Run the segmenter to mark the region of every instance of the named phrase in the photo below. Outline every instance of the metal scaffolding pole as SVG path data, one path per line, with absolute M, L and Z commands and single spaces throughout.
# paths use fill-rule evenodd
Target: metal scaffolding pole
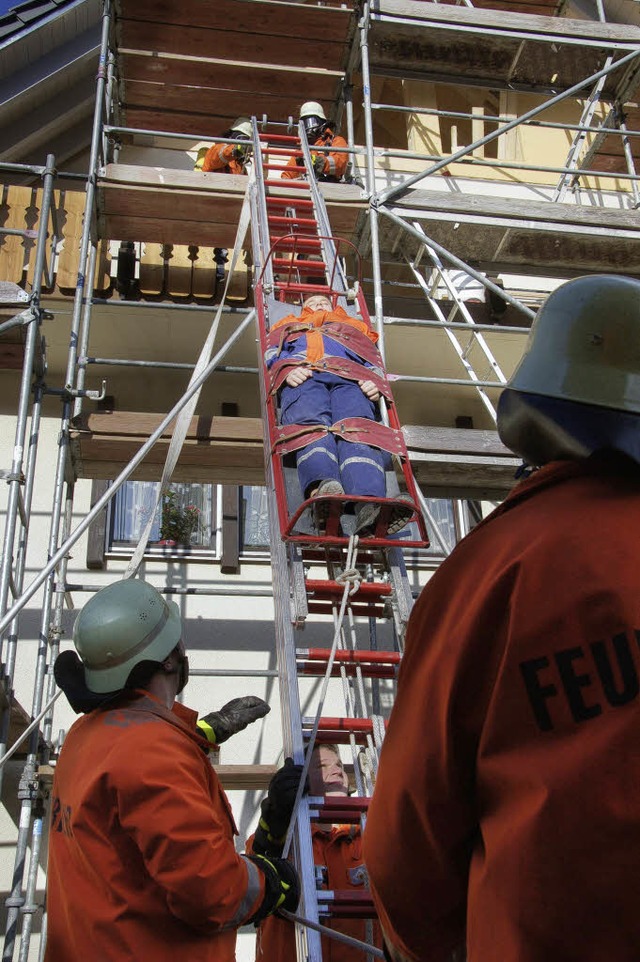
M 14 598 L 21 592 L 24 580 L 35 474 L 42 398 L 42 385 L 35 385 L 33 403 L 30 399 L 33 379 L 37 376 L 36 367 L 37 349 L 44 350 L 40 329 L 42 314 L 40 306 L 47 240 L 47 232 L 55 174 L 55 158 L 48 154 L 46 165 L 43 169 L 43 194 L 37 238 L 33 288 L 31 299 L 31 319 L 27 334 L 19 397 L 12 465 L 9 477 L 9 492 L 6 514 L 3 551 L 0 572 L 0 615 L 5 613 L 10 590 Z M 6 697 L 0 730 L 0 758 L 6 751 L 11 711 L 18 633 L 18 624 L 15 620 L 11 625 L 7 645 L 2 682 Z M 25 449 L 30 408 L 31 416 L 28 444 Z M 2 775 L 0 771 L 0 788 L 2 783 Z

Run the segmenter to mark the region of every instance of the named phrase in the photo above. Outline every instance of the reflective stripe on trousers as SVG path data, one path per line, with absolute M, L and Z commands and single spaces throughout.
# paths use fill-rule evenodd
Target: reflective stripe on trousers
M 346 493 L 382 497 L 386 494 L 385 469 L 390 460 L 387 453 L 365 444 L 345 441 L 332 434 L 328 434 L 300 450 L 297 455 L 297 467 L 301 489 L 306 496 L 320 481 L 332 479 L 340 481 Z M 297 387 L 284 386 L 281 392 L 281 424 L 323 424 L 328 426 L 344 418 L 353 417 L 375 419 L 376 405 L 366 397 L 356 382 L 349 381 L 332 374 L 315 372 L 313 376 Z M 363 366 L 363 381 L 366 377 L 367 368 Z

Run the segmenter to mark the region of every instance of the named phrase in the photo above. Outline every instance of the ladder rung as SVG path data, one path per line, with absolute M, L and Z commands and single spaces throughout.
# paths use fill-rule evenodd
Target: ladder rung
M 279 268 L 303 271 L 309 274 L 324 274 L 326 269 L 323 261 L 313 260 L 298 260 L 300 259 L 289 260 L 285 258 L 279 258 L 273 257 L 272 262 L 275 271 Z
M 375 918 L 376 915 L 372 898 L 369 890 L 334 889 L 336 890 L 321 890 L 317 891 L 318 905 L 321 914 L 333 917 L 352 918 Z
M 391 665 L 398 665 L 401 660 L 400 652 L 393 652 L 362 650 L 341 650 L 335 652 L 334 660 L 340 662 L 346 662 Z M 330 655 L 330 649 L 318 648 L 297 649 L 297 655 L 312 661 L 328 662 Z
M 260 142 L 268 144 L 275 143 L 280 143 L 299 144 L 299 137 L 296 135 L 286 134 L 270 134 L 260 133 L 259 138 Z
M 312 230 L 317 230 L 318 225 L 316 220 L 312 218 L 308 218 L 294 217 L 292 218 L 276 215 L 274 216 L 268 216 L 268 223 L 270 227 L 280 226 L 292 229 L 292 228 Z
M 319 731 L 333 730 L 337 731 L 369 733 L 373 731 L 373 723 L 371 719 L 367 718 L 325 716 L 320 718 L 319 723 Z M 303 726 L 306 722 L 312 720 L 303 719 Z
M 274 235 L 270 235 L 270 240 L 273 246 L 277 240 L 277 250 L 280 252 L 317 252 L 321 251 L 321 243 L 318 239 L 314 239 L 309 237 L 290 237 L 286 235 L 278 236 Z
M 317 598 L 342 596 L 344 592 L 344 585 L 335 581 L 308 579 L 305 582 L 308 595 Z M 361 582 L 356 592 L 350 596 L 352 600 L 359 600 L 372 597 L 377 598 L 391 595 L 392 591 L 391 585 L 386 582 Z M 357 654 L 357 652 L 343 651 L 336 654 L 343 655 Z M 346 658 L 342 660 L 359 660 Z
M 280 187 L 285 185 L 301 187 L 309 182 L 299 177 L 297 178 L 285 178 L 281 180 L 265 180 L 265 185 L 270 186 L 276 186 Z M 285 171 L 291 169 L 288 163 L 263 163 L 263 170 L 272 171 Z M 304 168 L 299 168 L 301 174 L 306 172 Z
M 360 671 L 362 676 L 368 678 L 395 679 L 397 675 L 397 670 L 394 666 L 374 665 L 362 665 Z M 315 676 L 321 676 L 325 674 L 325 670 L 321 663 L 312 661 L 308 662 L 300 661 L 297 666 L 300 674 Z M 342 667 L 348 677 L 354 677 L 359 667 L 353 664 L 339 665 L 333 664 L 331 673 L 331 677 L 340 677 Z M 364 611 L 357 610 L 357 615 L 380 616 L 384 613 L 374 608 L 369 607 Z M 313 605 L 310 605 L 308 610 L 313 613 L 329 614 L 330 610 L 320 608 L 316 611 Z
M 309 294 L 314 293 L 332 293 L 333 289 L 328 284 L 307 284 L 292 282 L 286 285 L 287 290 L 292 293 L 301 293 L 308 292 Z
M 359 823 L 361 815 L 368 810 L 370 799 L 366 797 L 327 796 L 322 799 L 322 803 L 316 807 L 311 798 L 309 802 L 310 817 L 313 821 L 334 822 L 341 822 L 349 824 L 355 824 Z
M 373 723 L 371 719 L 355 718 L 324 717 L 319 720 L 319 725 L 315 740 L 317 744 L 335 743 L 342 744 L 348 744 L 352 736 L 359 742 L 366 742 L 367 736 L 373 735 Z M 309 718 L 302 719 L 303 737 L 308 737 L 310 730 L 313 726 L 314 720 Z
M 313 201 L 307 198 L 301 198 L 294 201 L 288 198 L 283 198 L 270 196 L 266 198 L 267 209 L 272 207 L 283 208 L 289 208 L 293 205 L 306 209 L 314 210 Z
M 270 148 L 264 148 L 263 152 L 266 153 L 272 154 L 276 156 L 304 156 L 300 148 L 280 148 L 276 147 L 274 148 L 269 147 Z
M 287 178 L 285 179 L 269 179 L 265 180 L 265 187 L 291 188 L 304 189 L 310 190 L 309 182 L 300 178 Z M 263 165 L 270 170 L 284 170 L 288 169 L 287 165 Z

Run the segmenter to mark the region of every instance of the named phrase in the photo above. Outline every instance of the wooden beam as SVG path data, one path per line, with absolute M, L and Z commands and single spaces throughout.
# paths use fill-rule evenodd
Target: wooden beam
M 500 441 L 496 432 L 411 425 L 403 428 L 414 473 L 427 494 L 434 497 L 503 497 L 513 485 L 515 471 L 520 462 Z M 174 475 L 174 480 L 210 483 L 264 485 L 263 442 L 262 421 L 257 418 L 217 417 L 201 416 L 192 420 Z M 72 459 L 77 477 L 105 479 L 116 477 L 162 420 L 159 414 L 117 412 L 84 415 L 74 421 L 70 441 Z M 135 480 L 159 480 L 166 456 L 170 435 L 168 430 L 131 477 Z
M 217 58 L 176 55 L 145 50 L 120 49 L 119 54 L 124 78 L 123 99 L 127 104 L 127 80 L 145 80 L 159 85 L 170 84 L 179 85 L 192 88 L 191 97 L 197 96 L 197 87 L 219 87 L 221 75 L 232 89 L 261 90 L 282 95 L 288 91 L 292 94 L 292 103 L 300 99 L 298 93 L 301 84 L 305 86 L 305 78 L 311 79 L 319 96 L 329 91 L 333 93 L 336 83 L 342 79 L 342 72 L 318 66 L 292 67 L 246 61 L 234 61 Z M 188 109 L 189 99 L 185 105 Z
M 134 21 L 142 21 L 149 25 L 154 22 L 167 26 L 169 37 L 172 26 L 183 25 L 224 32 L 228 31 L 271 36 L 275 39 L 320 36 L 332 40 L 338 40 L 344 37 L 353 15 L 352 10 L 342 2 L 324 3 L 320 6 L 286 2 L 279 0 L 253 0 L 249 11 L 246 0 L 219 0 L 214 4 L 203 4 L 201 0 L 183 0 L 177 5 L 174 0 L 120 0 L 120 16 L 117 22 L 118 39 L 119 47 L 127 38 Z
M 261 419 L 245 418 L 226 418 L 201 416 L 193 418 L 173 476 L 175 481 L 195 481 L 206 483 L 264 485 L 263 440 Z M 135 455 L 163 419 L 160 415 L 124 412 L 86 414 L 75 420 L 70 435 L 71 458 L 78 478 L 113 479 Z M 131 476 L 131 480 L 159 480 L 169 446 L 171 431 L 167 431 L 152 449 L 147 457 Z
M 86 565 L 89 570 L 103 570 L 105 566 L 106 522 L 106 507 L 100 513 L 90 525 L 88 531 L 87 542 Z M 97 480 L 93 479 L 92 485 L 90 507 L 92 508 L 106 491 L 109 483 L 107 480 Z
M 167 51 L 186 57 L 221 57 L 231 61 L 255 62 L 261 65 L 271 64 L 282 66 L 281 60 L 288 66 L 308 68 L 314 65 L 327 69 L 340 70 L 345 56 L 345 36 L 335 39 L 326 38 L 324 31 L 318 35 L 298 35 L 293 43 L 278 35 L 282 27 L 274 23 L 270 34 L 236 31 L 228 23 L 226 29 L 186 25 L 175 25 L 167 30 L 167 25 L 140 21 L 127 21 L 123 26 L 122 47 L 145 51 Z
M 161 244 L 175 244 L 233 248 L 248 179 L 242 175 L 113 164 L 104 169 L 98 185 L 98 219 L 101 236 Z M 322 188 L 334 234 L 350 236 L 365 206 L 361 191 L 357 186 L 342 184 L 323 184 Z M 275 187 L 272 192 L 274 196 L 299 197 L 298 190 Z M 245 243 L 250 247 L 250 236 Z
M 500 440 L 497 432 L 465 429 L 452 429 L 411 425 L 403 428 L 413 472 L 426 497 L 443 497 L 502 500 L 515 484 L 515 473 L 521 462 Z
M 271 779 L 277 770 L 276 765 L 234 765 L 214 764 L 214 769 L 219 778 L 223 788 L 227 790 L 266 790 Z
M 222 541 L 221 572 L 225 574 L 239 573 L 240 569 L 239 552 L 239 491 L 237 486 L 224 485 L 222 492 L 222 517 L 221 521 Z

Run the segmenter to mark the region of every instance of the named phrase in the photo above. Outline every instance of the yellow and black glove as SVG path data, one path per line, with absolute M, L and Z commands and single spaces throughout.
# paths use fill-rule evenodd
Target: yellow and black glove
M 298 905 L 300 894 L 300 883 L 296 869 L 288 860 L 279 858 L 267 858 L 261 855 L 254 855 L 243 856 L 256 864 L 265 876 L 265 892 L 263 900 L 258 910 L 249 921 L 257 925 L 266 917 L 281 909 L 294 912 Z
M 261 817 L 254 837 L 253 851 L 270 857 L 280 856 L 293 810 L 295 801 L 303 769 L 303 765 L 295 765 L 292 758 L 286 758 L 282 768 L 277 771 L 270 781 L 267 797 L 261 802 Z
M 316 178 L 320 177 L 324 173 L 325 165 L 325 154 L 312 154 L 313 168 Z

